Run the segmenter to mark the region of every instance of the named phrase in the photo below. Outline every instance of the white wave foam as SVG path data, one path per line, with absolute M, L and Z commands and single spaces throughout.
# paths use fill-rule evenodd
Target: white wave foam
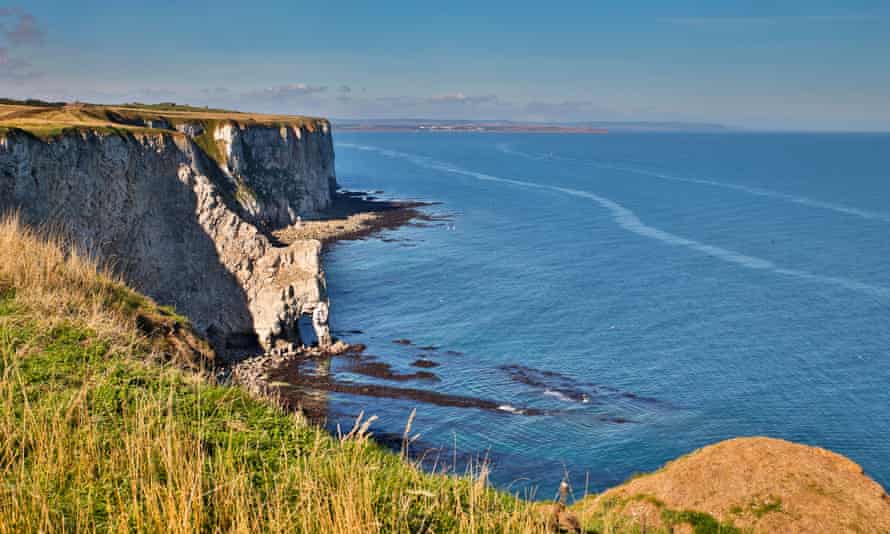
M 388 157 L 403 159 L 426 168 L 475 178 L 481 180 L 508 184 L 520 187 L 555 191 L 576 197 L 590 199 L 610 212 L 614 221 L 622 228 L 632 233 L 671 245 L 684 247 L 721 260 L 725 262 L 756 270 L 761 270 L 808 281 L 841 287 L 846 289 L 884 298 L 890 298 L 890 288 L 873 285 L 842 277 L 820 275 L 801 270 L 781 267 L 770 261 L 690 239 L 644 224 L 635 213 L 622 205 L 612 200 L 587 191 L 506 178 L 465 169 L 426 157 L 365 145 L 342 143 L 339 146 L 380 153 Z
M 611 164 L 588 159 L 570 158 L 552 155 L 533 154 L 515 150 L 505 143 L 495 145 L 498 150 L 506 154 L 518 156 L 533 160 L 540 160 L 553 159 L 590 165 L 599 168 L 615 170 L 653 177 L 664 180 L 697 184 L 737 191 L 752 195 L 780 200 L 805 206 L 828 210 L 865 219 L 886 222 L 890 222 L 890 214 L 872 211 L 840 204 L 814 199 L 804 196 L 784 193 L 768 189 L 746 186 L 713 180 L 677 176 L 632 166 Z
M 554 397 L 562 401 L 567 402 L 576 402 L 566 395 L 558 391 L 547 389 L 542 393 L 545 395 Z
M 524 414 L 524 410 L 518 409 L 510 405 L 500 405 L 499 407 L 498 405 L 498 410 L 504 411 L 509 413 L 521 415 Z

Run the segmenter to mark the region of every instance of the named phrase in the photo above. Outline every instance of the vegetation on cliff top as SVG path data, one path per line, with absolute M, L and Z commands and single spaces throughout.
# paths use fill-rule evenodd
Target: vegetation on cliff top
M 79 103 L 45 102 L 37 100 L 18 101 L 9 99 L 0 99 L 0 134 L 11 129 L 23 130 L 41 138 L 50 138 L 58 136 L 68 130 L 89 130 L 97 133 L 118 134 L 128 134 L 169 133 L 175 135 L 180 135 L 173 127 L 186 123 L 199 124 L 212 131 L 212 126 L 221 122 L 229 121 L 244 125 L 306 128 L 309 132 L 329 123 L 324 119 L 301 116 L 261 114 L 179 105 L 171 103 L 157 104 L 144 104 L 102 105 Z

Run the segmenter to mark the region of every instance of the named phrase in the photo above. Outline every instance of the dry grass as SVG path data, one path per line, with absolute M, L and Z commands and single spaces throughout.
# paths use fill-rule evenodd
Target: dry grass
M 69 128 L 88 129 L 99 131 L 142 133 L 163 132 L 179 135 L 171 130 L 160 130 L 145 127 L 145 121 L 162 119 L 173 125 L 188 122 L 214 124 L 223 121 L 232 121 L 242 124 L 273 126 L 301 127 L 312 131 L 323 126 L 329 126 L 325 119 L 288 115 L 275 115 L 204 109 L 185 107 L 145 106 L 135 105 L 113 106 L 86 104 L 70 104 L 62 106 L 43 106 L 7 103 L 0 105 L 0 128 L 15 128 L 24 130 L 40 137 L 52 137 Z
M 657 472 L 639 477 L 574 506 L 582 516 L 612 514 L 615 523 L 659 525 L 683 519 L 699 519 L 702 524 L 709 522 L 716 531 L 731 532 L 730 523 L 746 532 L 772 532 L 795 533 L 824 532 L 890 532 L 890 499 L 880 485 L 865 475 L 857 464 L 838 454 L 822 449 L 770 438 L 756 437 L 732 439 L 709 446 L 671 462 Z M 670 510 L 694 510 L 698 512 L 674 512 Z
M 97 262 L 71 247 L 57 234 L 50 237 L 51 232 L 39 233 L 23 224 L 16 213 L 0 218 L 0 250 L 5 251 L 0 257 L 0 285 L 16 291 L 16 302 L 51 321 L 62 321 L 76 319 L 102 336 L 119 338 L 122 334 L 130 331 L 128 322 L 121 313 L 109 313 L 109 304 L 122 293 L 132 293 L 110 270 L 99 266 Z
M 303 126 L 312 127 L 327 120 L 319 118 L 304 116 L 276 114 L 266 114 L 236 111 L 189 108 L 182 110 L 166 107 L 160 108 L 151 106 L 126 105 L 122 106 L 98 106 L 124 115 L 129 114 L 139 117 L 156 117 L 160 116 L 168 119 L 172 122 L 183 122 L 189 120 L 234 120 L 240 122 L 254 122 L 258 124 Z
M 484 467 L 467 477 L 425 474 L 368 440 L 368 425 L 361 425 L 338 440 L 294 415 L 286 413 L 235 388 L 212 385 L 201 375 L 151 363 L 152 340 L 136 327 L 135 311 L 121 295 L 135 295 L 85 256 L 65 251 L 64 244 L 26 229 L 14 216 L 0 221 L 0 373 L 0 533 L 79 531 L 114 532 L 543 532 L 543 518 L 529 504 L 489 488 Z M 135 309 L 157 306 L 141 296 Z
M 48 328 L 60 322 L 76 321 L 99 336 L 121 346 L 122 350 L 141 353 L 154 360 L 172 361 L 178 365 L 198 369 L 213 365 L 213 353 L 209 345 L 192 332 L 188 319 L 176 313 L 172 308 L 160 305 L 127 287 L 107 266 L 101 266 L 97 260 L 81 253 L 58 232 L 47 230 L 38 232 L 24 225 L 16 214 L 0 217 L 0 250 L 14 252 L 0 255 L 0 289 L 5 287 L 15 292 L 17 303 L 40 317 Z

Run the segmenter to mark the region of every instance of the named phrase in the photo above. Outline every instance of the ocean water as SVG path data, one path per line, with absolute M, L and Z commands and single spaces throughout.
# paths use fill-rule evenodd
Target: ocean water
M 436 201 L 426 212 L 449 218 L 387 232 L 378 238 L 338 244 L 328 252 L 325 262 L 332 305 L 332 326 L 351 342 L 367 344 L 367 355 L 401 373 L 415 373 L 418 357 L 436 362 L 429 375 L 397 381 L 365 376 L 336 358 L 329 369 L 338 379 L 493 400 L 500 410 L 445 406 L 405 398 L 395 399 L 331 393 L 326 397 L 329 427 L 346 429 L 359 411 L 381 418 L 371 427 L 381 435 L 400 435 L 413 408 L 418 412 L 411 431 L 422 435 L 414 445 L 438 468 L 472 458 L 487 458 L 495 485 L 549 499 L 566 472 L 576 493 L 600 490 L 709 443 L 736 436 L 767 435 L 828 448 L 849 456 L 886 487 L 890 480 L 890 136 L 847 134 L 610 134 L 606 135 L 357 133 L 334 133 L 338 179 L 347 190 L 383 190 L 379 196 Z

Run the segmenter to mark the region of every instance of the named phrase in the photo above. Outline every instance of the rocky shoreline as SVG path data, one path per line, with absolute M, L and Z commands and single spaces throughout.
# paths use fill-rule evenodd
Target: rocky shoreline
M 293 384 L 271 379 L 271 374 L 277 370 L 299 367 L 302 362 L 324 362 L 338 356 L 350 356 L 359 360 L 364 349 L 363 345 L 353 345 L 342 339 L 334 339 L 330 344 L 304 345 L 296 335 L 296 340 L 278 340 L 262 353 L 232 358 L 232 363 L 219 371 L 218 376 L 221 380 L 239 384 L 255 395 L 274 398 L 291 408 L 307 410 L 302 399 L 312 394 L 288 395 L 285 390 L 292 386 L 327 391 L 341 390 L 380 397 L 397 397 L 407 395 L 417 398 L 430 398 L 440 404 L 455 405 L 479 404 L 483 408 L 497 409 L 492 402 L 476 402 L 472 399 L 438 394 L 416 390 L 343 383 L 295 374 Z M 382 200 L 375 196 L 383 192 L 338 191 L 334 196 L 330 207 L 315 216 L 307 218 L 273 233 L 280 245 L 287 246 L 302 240 L 317 240 L 326 249 L 339 242 L 364 239 L 410 224 L 424 225 L 450 220 L 447 216 L 430 215 L 421 209 L 434 203 L 416 201 Z M 401 378 L 386 370 L 380 362 L 355 363 L 360 373 L 363 365 L 367 375 L 393 379 Z M 427 371 L 419 371 L 411 377 L 435 379 L 435 375 Z M 313 412 L 307 414 L 312 420 L 323 421 L 324 414 Z M 417 367 L 429 367 L 430 363 L 420 362 Z
M 384 381 L 395 382 L 415 381 L 438 382 L 439 378 L 431 369 L 440 365 L 429 358 L 428 353 L 439 348 L 431 346 L 416 347 L 420 352 L 412 365 L 419 369 L 412 373 L 395 373 L 389 365 L 366 353 L 364 345 L 348 343 L 346 339 L 335 339 L 328 346 L 304 345 L 297 341 L 280 340 L 264 352 L 240 358 L 221 370 L 218 376 L 222 381 L 240 385 L 255 395 L 273 399 L 286 409 L 299 410 L 311 421 L 323 424 L 328 416 L 326 403 L 321 401 L 327 393 L 342 393 L 376 398 L 407 399 L 440 406 L 478 409 L 512 415 L 544 415 L 544 410 L 514 406 L 496 400 L 435 392 L 426 389 L 337 380 L 330 372 L 332 358 L 344 358 L 350 360 L 347 369 L 353 373 Z M 435 204 L 418 201 L 381 200 L 375 197 L 383 192 L 340 191 L 335 197 L 331 207 L 318 216 L 277 231 L 274 235 L 286 246 L 304 239 L 319 240 L 326 249 L 342 241 L 365 239 L 402 226 L 438 224 L 450 221 L 450 217 L 426 213 L 422 208 Z M 396 339 L 393 344 L 415 346 L 410 339 Z M 453 351 L 444 351 L 448 355 L 460 355 Z

